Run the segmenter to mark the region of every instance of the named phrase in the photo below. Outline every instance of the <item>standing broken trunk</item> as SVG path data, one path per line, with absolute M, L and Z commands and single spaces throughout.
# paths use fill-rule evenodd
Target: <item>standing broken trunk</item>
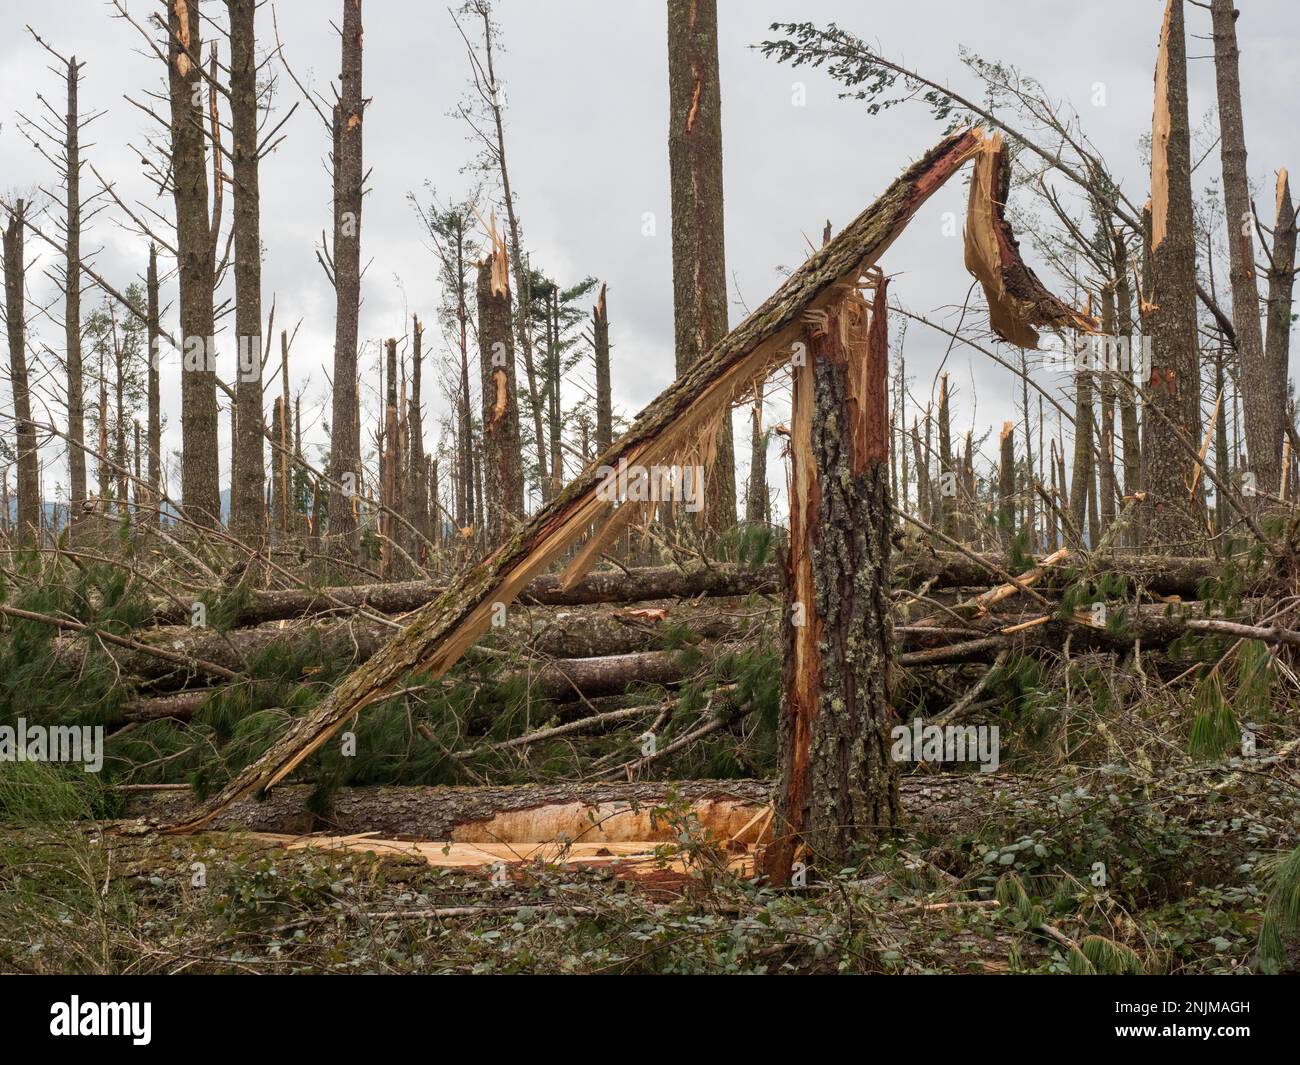
M 31 413 L 31 397 L 26 357 L 24 231 L 25 221 L 25 203 L 19 200 L 3 233 L 3 254 L 6 322 L 10 361 L 10 379 L 16 429 L 16 451 L 18 478 L 17 536 L 20 543 L 33 547 L 39 540 L 41 529 L 41 511 L 36 433 Z
M 498 546 L 524 514 L 522 465 L 514 355 L 511 328 L 511 301 L 507 253 L 503 242 L 493 234 L 493 251 L 479 267 L 477 283 L 483 431 L 485 519 L 489 546 Z
M 1149 544 L 1170 547 L 1198 539 L 1205 534 L 1201 488 L 1193 488 L 1195 448 L 1201 438 L 1199 349 L 1196 314 L 1196 285 L 1186 61 L 1182 0 L 1169 0 L 1160 37 L 1156 70 L 1152 144 L 1150 255 L 1154 305 L 1148 314 L 1152 351 L 1142 431 L 1142 471 L 1146 493 L 1143 532 Z
M 899 818 L 898 769 L 890 757 L 892 641 L 888 577 L 892 516 L 889 496 L 887 386 L 888 359 L 886 281 L 877 270 L 871 307 L 854 291 L 836 306 L 807 320 L 805 365 L 796 365 L 791 424 L 790 544 L 786 560 L 788 613 L 781 736 L 781 777 L 775 804 L 775 840 L 764 859 L 768 875 L 775 884 L 788 884 L 802 843 L 808 864 L 831 871 L 853 862 L 855 847 L 892 828 Z

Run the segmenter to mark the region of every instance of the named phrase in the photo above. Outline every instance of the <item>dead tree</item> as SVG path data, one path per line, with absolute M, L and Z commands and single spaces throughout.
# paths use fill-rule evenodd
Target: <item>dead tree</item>
M 608 318 L 606 296 L 606 286 L 602 284 L 597 302 L 593 308 L 592 319 L 592 332 L 595 367 L 596 407 L 596 424 L 595 443 L 597 456 L 603 454 L 613 444 L 612 389 Z
M 230 55 L 231 164 L 234 189 L 233 220 L 236 342 L 238 354 L 234 404 L 236 410 L 232 465 L 231 527 L 235 536 L 253 549 L 262 544 L 266 534 L 262 367 L 264 346 L 261 321 L 261 262 L 257 71 L 255 20 L 257 0 L 228 0 Z
M 1142 463 L 1146 496 L 1142 516 L 1144 535 L 1150 545 L 1182 543 L 1201 536 L 1204 528 L 1200 491 L 1192 491 L 1194 462 L 1185 443 L 1196 446 L 1201 438 L 1199 349 L 1196 313 L 1196 282 L 1185 42 L 1182 0 L 1168 0 L 1161 32 L 1156 66 L 1152 145 L 1150 252 L 1153 293 L 1147 320 L 1151 333 L 1151 362 L 1142 427 Z
M 159 523 L 162 519 L 160 503 L 162 498 L 161 465 L 161 410 L 159 368 L 161 337 L 157 249 L 151 241 L 146 278 L 146 335 L 148 347 L 147 384 L 147 432 L 146 436 L 149 503 L 159 511 L 153 519 Z
M 362 25 L 361 0 L 343 0 L 340 91 L 332 112 L 333 162 L 333 281 L 336 298 L 335 344 L 332 383 L 331 449 L 328 474 L 330 483 L 328 510 L 331 555 L 340 560 L 355 559 L 359 549 L 359 531 L 354 505 L 361 488 L 360 437 L 356 414 L 358 398 L 357 383 L 358 332 L 361 275 L 360 242 L 364 174 L 362 149 L 365 100 L 362 94 Z
M 1266 363 L 1272 388 L 1285 397 L 1288 387 L 1289 347 L 1297 238 L 1297 213 L 1292 203 L 1287 171 L 1282 169 L 1277 178 L 1272 248 L 1266 248 L 1268 289 L 1267 296 Z
M 894 658 L 888 572 L 893 522 L 888 484 L 888 358 L 886 280 L 876 271 L 871 306 L 854 291 L 819 315 L 806 317 L 804 362 L 795 365 L 791 421 L 790 535 L 786 561 L 787 626 L 781 730 L 781 776 L 775 799 L 774 840 L 764 860 L 768 875 L 775 884 L 788 884 L 800 842 L 807 848 L 809 863 L 829 871 L 851 863 L 854 847 L 890 829 L 899 818 L 898 767 L 891 757 L 889 737 L 893 716 L 888 694 Z
M 511 329 L 511 301 L 507 254 L 504 244 L 494 233 L 491 254 L 479 266 L 477 282 L 478 326 L 481 377 L 485 522 L 488 545 L 499 545 L 524 513 L 522 464 L 514 356 Z
M 716 0 L 668 0 L 669 131 L 676 370 L 681 377 L 727 333 L 728 316 L 724 240 L 721 109 Z M 708 476 L 703 517 L 705 527 L 715 535 L 736 524 L 736 501 L 733 430 L 730 417 L 724 417 L 717 437 L 714 460 Z
M 39 542 L 41 531 L 41 508 L 36 428 L 32 420 L 31 401 L 26 345 L 24 228 L 26 203 L 19 199 L 3 232 L 3 260 L 6 322 L 10 367 L 10 377 L 16 435 L 17 493 L 17 540 L 32 547 Z
M 406 437 L 407 441 L 405 469 L 404 513 L 421 535 L 427 538 L 431 535 L 430 520 L 430 500 L 426 494 L 427 473 L 423 439 L 422 384 L 422 347 L 423 327 L 417 315 L 412 315 L 412 357 L 411 390 L 406 417 Z M 435 520 L 437 515 L 436 500 L 432 500 Z
M 1280 483 L 1280 462 L 1286 415 L 1286 389 L 1278 390 L 1276 381 L 1268 372 L 1261 332 L 1252 230 L 1253 214 L 1248 180 L 1235 21 L 1238 14 L 1231 0 L 1211 0 L 1217 98 L 1220 127 L 1220 145 L 1229 255 L 1229 267 L 1236 346 L 1241 362 L 1241 386 L 1246 439 L 1250 465 L 1261 493 L 1276 494 Z
M 175 209 L 180 302 L 182 373 L 182 499 L 187 518 L 198 524 L 214 525 L 220 522 L 220 499 L 213 301 L 213 241 L 208 210 L 208 189 L 202 103 L 200 0 L 168 4 L 168 60 L 171 119 L 172 190 Z

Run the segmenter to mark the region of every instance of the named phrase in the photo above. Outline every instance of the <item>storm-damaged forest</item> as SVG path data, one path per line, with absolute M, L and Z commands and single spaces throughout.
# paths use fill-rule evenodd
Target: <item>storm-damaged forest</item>
M 1299 24 L 1282 0 L 1015 5 L 736 2 L 411 4 L 397 0 L 80 0 L 6 5 L 0 143 L 5 341 L 0 387 L 0 972 L 48 974 L 466 973 L 1277 974 L 1300 965 L 1300 440 L 1289 368 L 1297 237 L 1293 97 Z

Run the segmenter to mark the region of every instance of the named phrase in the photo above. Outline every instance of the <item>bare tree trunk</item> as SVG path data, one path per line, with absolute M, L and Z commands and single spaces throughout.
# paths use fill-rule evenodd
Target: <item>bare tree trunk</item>
M 363 165 L 362 25 L 361 0 L 343 0 L 340 93 L 332 112 L 333 136 L 333 214 L 334 228 L 333 253 L 336 311 L 329 477 L 331 481 L 328 506 L 330 553 L 339 560 L 355 559 L 359 550 L 358 523 L 352 506 L 361 488 L 360 436 L 356 420 L 361 217 L 364 174 Z
M 1111 263 L 1115 279 L 1116 327 L 1120 345 L 1117 363 L 1112 372 L 1125 377 L 1125 382 L 1118 388 L 1124 472 L 1123 491 L 1125 496 L 1131 497 L 1141 489 L 1141 447 L 1137 408 L 1137 397 L 1133 387 L 1133 366 L 1137 363 L 1133 358 L 1132 344 L 1141 344 L 1141 336 L 1133 337 L 1133 307 L 1128 268 L 1122 236 L 1117 231 L 1114 235 Z
M 1168 0 L 1161 33 L 1157 64 L 1152 158 L 1151 257 L 1154 305 L 1148 317 L 1152 340 L 1152 354 L 1142 446 L 1145 499 L 1144 532 L 1149 544 L 1166 546 L 1201 538 L 1204 530 L 1200 490 L 1188 501 L 1193 478 L 1193 460 L 1184 443 L 1199 444 L 1201 433 L 1199 357 L 1196 311 L 1195 258 L 1185 44 L 1182 0 Z M 1175 432 L 1181 432 L 1187 440 L 1180 444 Z
M 82 363 L 80 295 L 81 278 L 80 245 L 81 236 L 79 127 L 80 123 L 78 94 L 81 63 L 73 55 L 66 64 L 67 110 L 65 118 L 65 258 L 64 262 L 65 328 L 65 354 L 67 381 L 69 492 L 69 521 L 72 528 L 81 520 L 86 494 L 86 457 L 84 447 L 84 387 Z
M 728 315 L 724 241 L 723 181 L 716 0 L 668 0 L 669 122 L 676 371 L 681 376 L 727 333 Z M 729 411 L 723 415 L 705 498 L 704 525 L 715 536 L 736 524 L 736 498 L 732 423 Z
M 382 425 L 380 454 L 381 470 L 381 498 L 384 508 L 380 515 L 380 541 L 381 575 L 384 579 L 392 578 L 395 564 L 394 545 L 399 534 L 396 514 L 402 509 L 399 494 L 399 471 L 402 466 L 399 419 L 399 405 L 397 385 L 397 340 L 389 337 L 386 344 L 386 400 Z
M 1235 343 L 1240 358 L 1246 438 L 1251 470 L 1261 493 L 1276 494 L 1280 481 L 1280 463 L 1286 416 L 1285 384 L 1280 392 L 1268 371 L 1261 332 L 1252 230 L 1253 222 L 1239 78 L 1239 57 L 1232 0 L 1211 0 L 1217 97 L 1220 126 L 1220 140 Z
M 1287 171 L 1281 170 L 1277 179 L 1273 246 L 1269 253 L 1267 309 L 1266 359 L 1272 389 L 1285 397 L 1288 392 L 1289 346 L 1297 238 L 1297 216 L 1292 204 Z
M 423 438 L 422 401 L 422 344 L 423 328 L 417 316 L 412 315 L 412 367 L 411 390 L 407 414 L 406 495 L 404 510 L 406 516 L 423 536 L 430 537 L 430 501 L 426 493 L 427 477 Z
M 41 507 L 36 429 L 32 420 L 31 399 L 26 350 L 24 232 L 26 205 L 20 198 L 3 233 L 3 252 L 6 322 L 10 361 L 10 377 L 16 432 L 17 498 L 17 540 L 24 545 L 33 546 L 39 544 L 41 532 Z
M 1108 529 L 1116 516 L 1115 431 L 1116 384 L 1113 375 L 1118 371 L 1110 365 L 1098 366 L 1098 378 L 1101 418 L 1098 439 L 1100 462 L 1098 486 L 1101 526 Z M 1108 283 L 1102 290 L 1102 330 L 1104 335 L 1113 336 L 1115 332 L 1115 299 L 1113 287 Z
M 936 503 L 941 519 L 942 532 L 952 538 L 959 538 L 962 534 L 959 526 L 958 487 L 959 478 L 952 451 L 948 385 L 948 377 L 945 372 L 941 377 L 937 416 L 940 466 L 939 485 Z
M 150 504 L 160 512 L 151 520 L 161 524 L 162 475 L 161 470 L 161 419 L 159 365 L 161 346 L 161 331 L 156 247 L 151 241 L 146 281 L 147 299 L 147 312 L 146 331 L 148 346 L 147 392 L 147 425 L 148 481 L 150 489 Z M 78 379 L 80 376 L 80 354 L 78 354 Z M 83 486 L 84 490 L 84 461 L 83 457 Z
M 198 524 L 215 525 L 220 523 L 220 500 L 213 302 L 213 242 L 208 211 L 208 191 L 202 109 L 201 36 L 199 0 L 168 4 L 170 105 L 171 109 L 172 180 L 176 216 L 182 357 L 182 501 L 188 518 Z
M 900 818 L 898 766 L 890 756 L 891 707 L 889 693 L 894 656 L 888 574 L 892 520 L 888 483 L 888 358 L 886 281 L 878 272 L 869 325 L 865 301 L 851 296 L 825 314 L 822 325 L 806 327 L 808 363 L 796 368 L 791 429 L 791 524 L 786 566 L 788 612 L 781 742 L 782 771 L 775 802 L 774 840 L 764 859 L 769 878 L 778 885 L 788 884 L 801 841 L 811 863 L 829 874 L 851 862 L 855 846 L 889 831 Z
M 753 524 L 762 524 L 768 521 L 768 495 L 766 477 L 766 435 L 763 431 L 761 421 L 763 405 L 763 384 L 758 382 L 755 387 L 756 394 L 751 415 L 751 442 L 750 469 L 746 497 L 746 521 Z
M 514 354 L 511 331 L 511 304 L 505 248 L 496 240 L 491 257 L 479 266 L 477 285 L 482 402 L 484 502 L 488 545 L 496 547 L 524 515 L 523 485 Z
M 257 0 L 227 0 L 230 29 L 230 102 L 233 140 L 231 153 L 234 188 L 233 218 L 235 251 L 234 265 L 238 374 L 235 390 L 236 437 L 233 441 L 232 510 L 232 533 L 249 548 L 262 549 L 266 526 L 262 362 L 265 345 L 261 322 L 261 264 L 257 73 L 255 19 Z
M 1004 549 L 1010 550 L 1017 534 L 1016 521 L 1016 476 L 1013 423 L 1008 421 L 1004 423 L 1000 444 L 998 519 L 999 529 Z
M 612 386 L 609 338 L 609 326 L 606 297 L 606 286 L 602 284 L 598 299 L 593 309 L 593 341 L 595 364 L 596 406 L 596 455 L 603 454 L 613 442 L 612 411 Z

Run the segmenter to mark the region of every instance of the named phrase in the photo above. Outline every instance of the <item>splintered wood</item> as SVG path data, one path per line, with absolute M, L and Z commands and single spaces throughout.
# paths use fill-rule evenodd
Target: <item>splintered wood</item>
M 980 281 L 989 308 L 990 326 L 1001 339 L 1025 348 L 1038 348 L 1038 333 L 1034 326 L 1069 328 L 1090 333 L 1100 328 L 1095 320 L 1071 308 L 1049 292 L 1020 256 L 1018 243 L 1004 216 L 1010 180 L 1010 165 L 1000 133 L 982 142 L 971 180 L 965 241 L 965 266 Z
M 478 869 L 538 863 L 563 866 L 608 867 L 619 875 L 642 877 L 667 872 L 681 874 L 689 872 L 689 863 L 678 853 L 677 830 L 647 804 L 571 802 L 498 813 L 489 819 L 458 826 L 447 841 L 431 841 L 384 838 L 375 832 L 340 835 L 294 835 L 255 832 L 252 838 L 292 850 L 310 849 L 410 856 L 440 868 Z M 771 807 L 736 800 L 706 799 L 692 803 L 692 814 L 699 826 L 701 841 L 712 844 L 731 872 L 744 876 L 753 874 L 755 849 L 769 838 Z

